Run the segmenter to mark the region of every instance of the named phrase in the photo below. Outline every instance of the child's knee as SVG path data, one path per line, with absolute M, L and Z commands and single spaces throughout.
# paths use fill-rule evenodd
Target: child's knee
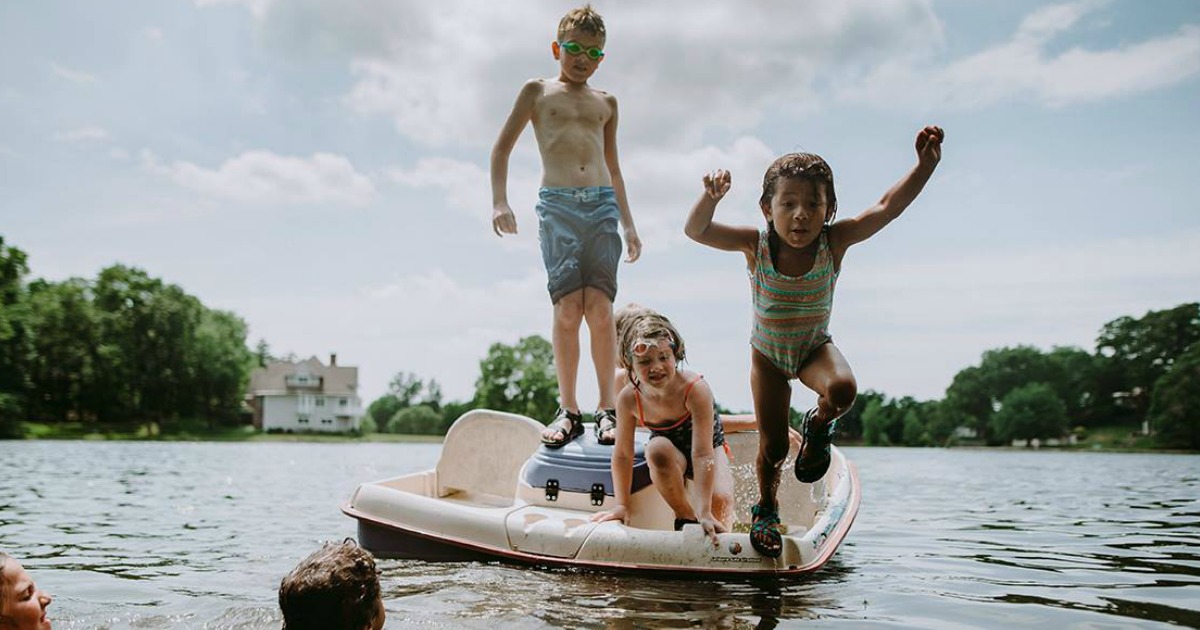
M 670 467 L 674 467 L 676 463 L 674 451 L 674 446 L 664 439 L 660 438 L 651 440 L 645 446 L 644 453 L 647 463 L 654 468 L 662 470 Z
M 830 383 L 827 395 L 830 403 L 839 410 L 847 410 L 853 403 L 857 394 L 857 383 L 853 376 L 837 377 Z
M 584 308 L 583 297 L 582 292 L 574 292 L 561 298 L 554 306 L 554 313 L 555 323 L 559 325 L 577 325 L 582 319 Z
M 761 442 L 759 452 L 761 457 L 765 459 L 771 466 L 778 466 L 787 458 L 790 448 L 790 443 L 786 438 L 781 440 L 767 440 L 765 434 L 760 433 Z
M 613 318 L 612 302 L 605 293 L 591 287 L 585 287 L 583 294 L 582 307 L 587 320 L 591 323 L 602 323 L 611 322 Z

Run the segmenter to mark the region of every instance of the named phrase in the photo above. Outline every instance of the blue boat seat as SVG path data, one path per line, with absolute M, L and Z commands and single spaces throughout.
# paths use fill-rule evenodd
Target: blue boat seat
M 557 490 L 565 492 L 592 493 L 595 484 L 602 484 L 605 496 L 615 496 L 611 472 L 611 459 L 613 447 L 597 443 L 590 422 L 580 437 L 560 448 L 552 449 L 542 446 L 535 451 L 525 467 L 523 481 L 533 488 L 545 488 L 550 480 L 557 482 Z M 631 495 L 651 484 L 649 468 L 644 455 L 644 448 L 649 438 L 648 432 L 636 431 L 634 441 L 634 456 Z

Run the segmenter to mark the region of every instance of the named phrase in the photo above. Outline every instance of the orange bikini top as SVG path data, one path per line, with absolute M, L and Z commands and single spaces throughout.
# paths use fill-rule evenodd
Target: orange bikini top
M 654 431 L 668 431 L 676 428 L 682 425 L 691 419 L 691 412 L 687 411 L 679 419 L 673 420 L 666 421 L 672 423 L 667 426 L 653 426 L 649 425 L 644 422 L 644 413 L 639 391 L 636 387 L 634 391 L 638 409 L 638 425 Z M 685 405 L 690 392 L 696 383 L 704 377 L 698 374 L 697 377 L 687 384 L 684 394 L 684 401 Z

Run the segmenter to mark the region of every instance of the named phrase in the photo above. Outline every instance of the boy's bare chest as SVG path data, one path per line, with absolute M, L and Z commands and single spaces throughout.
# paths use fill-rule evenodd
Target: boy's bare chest
M 545 95 L 535 107 L 535 115 L 539 124 L 548 128 L 554 128 L 570 126 L 580 126 L 590 128 L 602 128 L 608 121 L 611 116 L 611 109 L 608 103 L 597 94 L 559 93 Z

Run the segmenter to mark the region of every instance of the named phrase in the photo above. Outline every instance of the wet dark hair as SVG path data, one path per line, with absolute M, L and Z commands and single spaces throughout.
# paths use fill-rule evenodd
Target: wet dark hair
M 809 153 L 789 153 L 776 159 L 767 170 L 764 176 L 762 196 L 760 198 L 760 205 L 769 207 L 779 179 L 795 179 L 812 182 L 816 185 L 824 185 L 828 204 L 826 224 L 831 224 L 836 216 L 837 206 L 832 170 L 826 161 L 818 155 Z
M 617 319 L 620 324 L 618 331 L 618 340 L 620 352 L 619 359 L 622 367 L 626 370 L 630 383 L 636 387 L 640 386 L 633 365 L 633 356 L 632 347 L 639 340 L 657 341 L 664 340 L 671 344 L 676 361 L 683 361 L 686 357 L 686 349 L 684 341 L 669 319 L 652 309 L 635 304 L 631 304 L 618 311 Z
M 321 548 L 304 559 L 281 581 L 278 598 L 284 618 L 283 630 L 359 630 L 370 625 L 376 614 L 375 602 L 380 596 L 378 572 L 373 556 L 350 538 L 341 543 L 325 543 Z

